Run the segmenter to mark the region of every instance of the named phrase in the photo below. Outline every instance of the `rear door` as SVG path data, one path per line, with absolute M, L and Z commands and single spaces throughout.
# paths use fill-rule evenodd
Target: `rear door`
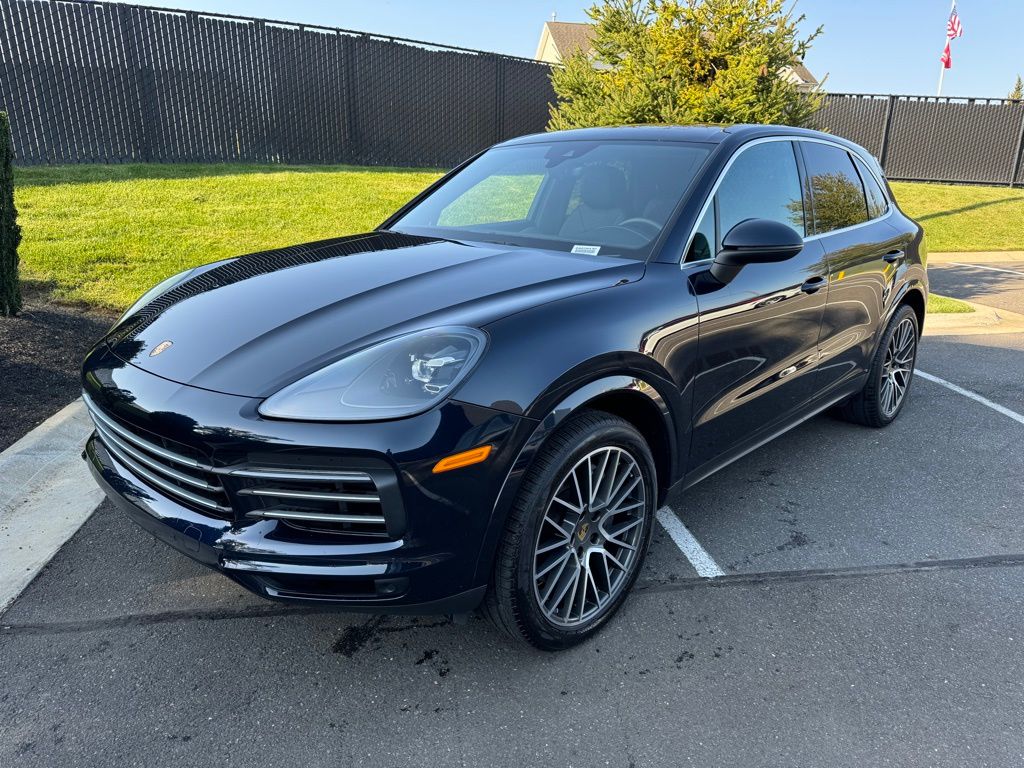
M 826 297 L 827 269 L 820 243 L 812 241 L 796 256 L 784 262 L 746 265 L 728 285 L 702 289 L 696 273 L 693 277 L 699 304 L 699 369 L 694 384 L 694 420 L 689 467 L 694 476 L 702 476 L 781 425 L 791 421 L 812 392 L 812 373 L 817 359 L 817 344 Z M 796 149 L 791 140 L 760 140 L 739 148 L 699 224 L 687 261 L 707 258 L 718 250 L 723 236 L 737 223 L 750 218 L 766 218 L 784 223 L 805 234 L 805 214 Z
M 820 358 L 815 389 L 822 393 L 839 388 L 864 374 L 869 366 L 876 333 L 893 299 L 895 280 L 904 259 L 908 236 L 888 224 L 889 203 L 873 173 L 862 160 L 838 145 L 820 141 L 803 140 L 798 143 L 805 163 L 805 196 L 810 202 L 809 239 L 820 243 L 828 258 L 828 291 L 819 344 Z

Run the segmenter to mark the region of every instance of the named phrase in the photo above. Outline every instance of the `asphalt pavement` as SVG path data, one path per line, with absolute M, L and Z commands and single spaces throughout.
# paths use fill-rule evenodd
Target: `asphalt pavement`
M 605 766 L 1015 766 L 1024 762 L 1024 558 L 1024 423 L 936 382 L 917 377 L 900 420 L 878 432 L 819 416 L 670 501 L 672 512 L 726 575 L 703 580 L 667 532 L 658 527 L 647 568 L 626 606 L 598 637 L 569 652 L 545 654 L 511 645 L 480 618 L 454 624 L 444 617 L 372 617 L 282 606 L 261 600 L 161 545 L 104 503 L 0 620 L 0 765 L 7 766 Z M 1024 335 L 927 336 L 922 342 L 919 368 L 1018 414 L 1024 413 Z
M 958 262 L 930 263 L 929 268 L 930 289 L 936 293 L 1018 313 L 1024 315 L 1024 260 L 1015 260 L 972 263 L 971 254 L 960 254 Z

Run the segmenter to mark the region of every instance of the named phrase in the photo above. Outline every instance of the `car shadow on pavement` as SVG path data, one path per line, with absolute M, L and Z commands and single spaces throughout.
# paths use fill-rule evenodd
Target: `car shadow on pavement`
M 929 269 L 930 288 L 934 293 L 984 304 L 984 298 L 993 294 L 1013 291 L 1018 292 L 1024 289 L 1024 274 L 1017 275 L 986 269 L 958 266 L 954 264 L 943 264 Z M 965 263 L 969 261 L 970 254 L 963 254 Z

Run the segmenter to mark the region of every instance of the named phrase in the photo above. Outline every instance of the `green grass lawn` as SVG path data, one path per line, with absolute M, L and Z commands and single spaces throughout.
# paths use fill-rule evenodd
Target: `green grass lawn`
M 344 167 L 295 167 L 124 165 L 16 168 L 16 203 L 24 233 L 20 252 L 23 278 L 51 285 L 56 299 L 122 310 L 156 282 L 170 275 L 202 263 L 261 250 L 370 230 L 440 175 L 440 171 Z
M 932 293 L 928 296 L 927 312 L 931 314 L 949 314 L 970 313 L 975 311 L 973 307 L 966 302 Z
M 926 231 L 929 250 L 937 252 L 1024 250 L 1024 190 L 996 187 L 893 182 L 892 187 L 898 203 L 903 211 L 920 222 Z
M 227 165 L 120 165 L 16 168 L 16 199 L 24 232 L 21 254 L 23 278 L 51 288 L 56 299 L 114 309 L 123 309 L 149 287 L 165 277 L 197 264 L 240 254 L 372 229 L 441 173 L 435 170 L 307 166 L 301 167 Z M 1000 188 L 898 183 L 892 185 L 903 208 L 925 224 L 932 251 L 1024 249 L 1024 191 Z

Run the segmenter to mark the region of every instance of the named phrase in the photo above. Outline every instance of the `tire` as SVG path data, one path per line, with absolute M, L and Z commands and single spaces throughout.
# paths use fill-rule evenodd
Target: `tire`
M 880 339 L 871 363 L 866 384 L 863 389 L 840 407 L 839 413 L 845 420 L 866 426 L 878 428 L 887 426 L 896 419 L 906 402 L 913 376 L 919 337 L 918 317 L 911 307 L 904 305 L 896 312 Z M 893 367 L 893 354 L 897 355 L 897 361 L 903 364 Z M 898 392 L 894 399 L 893 391 Z
M 484 612 L 498 628 L 514 639 L 548 651 L 570 648 L 594 634 L 620 608 L 642 567 L 650 541 L 657 499 L 656 471 L 651 452 L 642 435 L 627 421 L 603 412 L 585 411 L 572 417 L 549 438 L 525 476 L 507 520 L 504 535 L 497 554 L 490 588 L 484 602 Z M 589 485 L 597 488 L 591 504 Z M 582 600 L 575 588 L 583 583 Z

